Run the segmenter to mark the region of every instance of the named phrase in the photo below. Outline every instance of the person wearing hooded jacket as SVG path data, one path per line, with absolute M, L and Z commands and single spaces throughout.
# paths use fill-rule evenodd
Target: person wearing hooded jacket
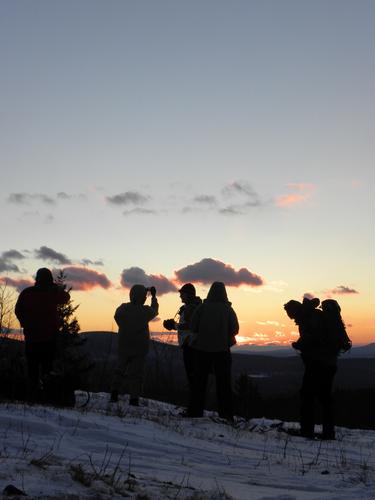
M 34 285 L 23 290 L 20 294 L 15 306 L 15 313 L 23 330 L 25 341 L 25 353 L 27 364 L 28 376 L 30 383 L 30 397 L 34 398 L 38 389 L 40 378 L 48 374 L 52 369 L 56 348 L 56 337 L 59 326 L 58 306 L 65 304 L 70 300 L 70 294 L 61 287 L 54 283 L 53 276 L 50 270 L 46 268 L 41 268 L 37 271 Z
M 130 289 L 130 302 L 121 304 L 116 310 L 114 318 L 119 328 L 118 335 L 118 363 L 114 379 L 112 385 L 111 398 L 111 402 L 117 402 L 119 390 L 125 378 L 126 379 L 130 398 L 129 403 L 135 406 L 139 406 L 139 398 L 142 388 L 143 374 L 146 356 L 148 352 L 150 343 L 149 322 L 158 315 L 158 304 L 155 287 L 150 287 L 151 297 L 151 305 L 145 305 L 147 294 L 147 290 L 143 285 L 137 284 Z
M 238 319 L 228 299 L 224 283 L 215 281 L 211 286 L 207 296 L 202 305 L 197 307 L 191 321 L 191 329 L 195 334 L 191 345 L 195 352 L 194 359 L 195 363 L 191 398 L 187 414 L 191 417 L 199 417 L 203 416 L 207 383 L 209 373 L 213 371 L 216 381 L 217 399 L 219 416 L 229 420 L 233 419 L 233 403 L 231 381 L 231 356 L 230 347 L 236 343 L 235 337 L 239 331 Z

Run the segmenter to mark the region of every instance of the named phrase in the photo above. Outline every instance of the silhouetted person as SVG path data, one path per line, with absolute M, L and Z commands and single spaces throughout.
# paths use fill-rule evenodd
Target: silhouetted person
M 202 305 L 197 307 L 191 322 L 191 329 L 195 334 L 192 346 L 195 351 L 194 356 L 194 369 L 192 393 L 187 415 L 191 417 L 199 417 L 203 416 L 207 383 L 209 373 L 213 371 L 216 381 L 218 412 L 220 417 L 233 420 L 233 403 L 231 381 L 231 356 L 230 347 L 236 342 L 235 337 L 239 330 L 239 326 L 236 314 L 228 300 L 224 283 L 214 281 Z
M 52 274 L 50 270 L 46 268 L 40 268 L 36 274 L 35 285 L 27 288 L 20 293 L 15 308 L 15 313 L 23 329 L 25 340 L 25 351 L 31 392 L 30 396 L 32 400 L 36 397 L 40 380 L 51 371 L 55 356 L 56 344 L 56 337 L 60 323 L 58 312 L 58 306 L 67 303 L 71 296 L 60 286 L 54 283 Z
M 315 400 L 319 401 L 322 407 L 323 429 L 321 439 L 335 439 L 332 391 L 334 377 L 337 370 L 337 358 L 341 349 L 337 344 L 333 346 L 331 340 L 339 333 L 334 324 L 329 319 L 326 312 L 316 309 L 320 301 L 316 299 L 309 300 L 305 298 L 302 304 L 297 301 L 290 301 L 283 306 L 288 315 L 299 326 L 300 337 L 297 341 L 292 343 L 293 347 L 301 352 L 301 356 L 305 369 L 301 390 L 301 406 L 300 423 L 301 427 L 300 435 L 309 438 L 314 438 L 315 416 Z
M 191 321 L 194 312 L 198 306 L 202 304 L 201 298 L 196 296 L 196 291 L 194 285 L 190 283 L 185 283 L 179 291 L 182 304 L 176 315 L 179 318 L 177 322 L 173 319 L 168 319 L 163 322 L 163 326 L 168 330 L 177 330 L 178 345 L 182 348 L 184 364 L 185 369 L 190 388 L 191 388 L 193 379 L 194 359 L 194 354 L 195 350 L 190 346 L 193 336 L 191 329 Z
M 150 343 L 149 322 L 158 315 L 158 302 L 156 298 L 156 290 L 154 286 L 149 289 L 151 296 L 151 305 L 145 305 L 148 290 L 143 285 L 135 284 L 130 291 L 130 302 L 121 304 L 116 310 L 114 317 L 119 328 L 118 335 L 118 362 L 112 386 L 111 397 L 111 402 L 118 402 L 118 393 L 123 382 L 127 381 L 127 387 L 130 398 L 129 403 L 135 406 L 139 406 L 139 398 L 142 388 L 144 366 Z

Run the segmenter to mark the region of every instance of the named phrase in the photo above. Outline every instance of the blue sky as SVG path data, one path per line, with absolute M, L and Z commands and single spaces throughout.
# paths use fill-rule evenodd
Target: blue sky
M 77 291 L 83 327 L 104 328 L 112 317 L 112 309 L 128 293 L 120 287 L 121 271 L 137 266 L 149 274 L 161 274 L 173 281 L 175 271 L 206 259 L 215 259 L 237 270 L 243 267 L 265 279 L 260 288 L 240 283 L 229 290 L 243 323 L 243 332 L 251 337 L 259 320 L 283 321 L 282 305 L 288 298 L 300 298 L 307 292 L 324 297 L 334 290 L 352 290 L 337 296 L 355 338 L 370 340 L 373 335 L 373 257 L 374 243 L 372 216 L 374 212 L 374 32 L 375 4 L 371 1 L 294 1 L 172 2 L 18 1 L 0 3 L 0 159 L 2 178 L 0 193 L 2 236 L 0 255 L 12 249 L 22 252 L 22 265 L 16 273 L 5 268 L 0 277 L 29 278 L 41 264 L 54 267 L 62 261 L 35 257 L 35 251 L 44 246 L 66 256 L 77 267 L 84 258 L 102 264 L 85 266 L 105 275 L 113 286 Z M 178 295 L 170 293 L 163 296 L 162 314 L 169 315 L 178 307 Z M 196 281 L 202 295 L 206 294 L 208 283 Z M 90 319 L 95 308 L 95 321 Z

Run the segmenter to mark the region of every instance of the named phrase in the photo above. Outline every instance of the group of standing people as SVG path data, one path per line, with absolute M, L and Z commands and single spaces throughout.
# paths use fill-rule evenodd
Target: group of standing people
M 197 296 L 194 285 L 190 283 L 183 285 L 179 292 L 183 304 L 174 318 L 163 321 L 164 327 L 168 330 L 177 330 L 178 343 L 182 349 L 184 364 L 190 391 L 189 405 L 182 416 L 193 417 L 203 416 L 207 383 L 209 374 L 214 373 L 216 381 L 219 417 L 233 420 L 233 405 L 231 383 L 231 358 L 230 347 L 234 344 L 239 328 L 237 317 L 228 299 L 224 283 L 214 281 L 204 302 Z M 139 406 L 139 396 L 141 391 L 143 370 L 149 344 L 149 322 L 159 313 L 155 287 L 147 288 L 141 285 L 134 285 L 130 291 L 130 302 L 120 305 L 115 312 L 115 320 L 119 327 L 118 350 L 118 363 L 111 393 L 111 402 L 117 402 L 121 382 L 126 380 L 130 397 L 129 404 Z M 148 289 L 151 295 L 151 305 L 145 305 Z
M 211 372 L 215 376 L 219 417 L 232 421 L 234 413 L 231 375 L 232 361 L 230 348 L 235 344 L 239 328 L 237 316 L 228 299 L 224 282 L 213 282 L 205 300 L 197 296 L 194 284 L 185 283 L 179 291 L 182 304 L 175 317 L 164 321 L 163 325 L 168 330 L 176 330 L 179 346 L 181 347 L 190 396 L 187 407 L 182 416 L 194 418 L 203 416 L 208 377 Z M 319 299 L 305 299 L 301 302 L 292 299 L 283 306 L 287 314 L 298 325 L 300 338 L 291 345 L 300 352 L 305 369 L 301 390 L 300 436 L 314 438 L 315 414 L 315 402 L 320 401 L 323 411 L 323 439 L 335 439 L 335 434 L 332 404 L 332 386 L 337 367 L 337 356 L 352 346 L 341 317 L 339 304 L 334 299 L 327 299 L 320 304 Z M 39 380 L 51 371 L 56 349 L 56 333 L 59 326 L 58 307 L 70 301 L 69 293 L 54 283 L 50 269 L 42 268 L 37 271 L 35 285 L 22 291 L 16 303 L 15 312 L 23 329 L 25 338 L 25 351 L 32 394 L 37 391 Z M 117 307 L 114 318 L 118 326 L 118 358 L 111 389 L 111 402 L 117 402 L 119 393 L 126 381 L 130 405 L 138 406 L 141 393 L 144 369 L 150 342 L 149 323 L 158 315 L 159 309 L 155 287 L 147 288 L 140 284 L 134 284 L 130 290 L 130 301 Z M 151 305 L 145 305 L 148 293 L 151 297 Z

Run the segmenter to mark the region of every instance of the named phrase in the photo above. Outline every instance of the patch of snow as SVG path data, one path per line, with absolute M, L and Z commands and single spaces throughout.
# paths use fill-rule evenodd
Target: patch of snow
M 109 395 L 104 393 L 93 394 L 85 407 L 78 408 L 88 400 L 85 392 L 77 392 L 77 409 L 66 409 L 17 403 L 0 403 L 0 493 L 9 483 L 24 491 L 30 498 L 73 499 L 107 499 L 111 498 L 178 499 L 299 500 L 338 500 L 375 498 L 375 461 L 374 457 L 375 431 L 338 429 L 336 441 L 311 441 L 282 432 L 289 428 L 298 428 L 297 424 L 265 419 L 237 420 L 232 425 L 213 417 L 214 413 L 208 412 L 200 419 L 183 418 L 178 415 L 181 409 L 165 403 L 143 399 L 140 407 L 130 407 L 126 396 L 121 396 L 118 403 L 109 403 Z

